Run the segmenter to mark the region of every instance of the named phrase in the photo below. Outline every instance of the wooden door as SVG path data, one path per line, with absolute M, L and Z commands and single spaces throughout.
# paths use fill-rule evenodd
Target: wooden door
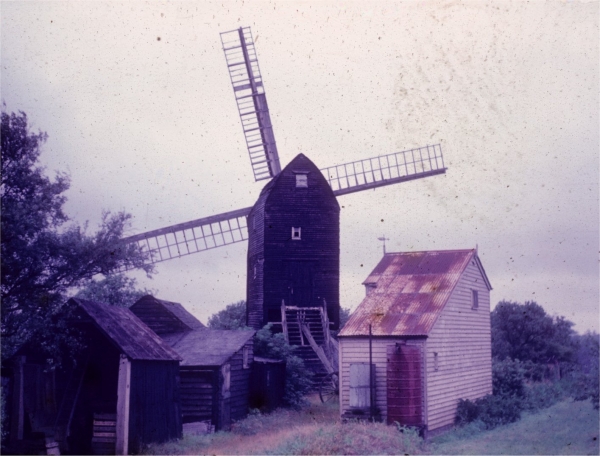
M 288 297 L 286 301 L 286 305 L 301 307 L 309 307 L 313 305 L 313 275 L 315 263 L 310 261 L 287 261 L 286 265 L 288 281 Z
M 423 399 L 422 364 L 421 347 L 412 345 L 388 345 L 387 350 L 387 419 L 388 425 L 397 422 L 402 425 L 413 426 L 419 426 L 423 424 Z

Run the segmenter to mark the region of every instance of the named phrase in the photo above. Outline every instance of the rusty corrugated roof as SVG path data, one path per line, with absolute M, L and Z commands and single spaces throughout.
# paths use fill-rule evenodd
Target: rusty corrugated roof
M 464 270 L 471 259 L 475 259 L 481 270 L 487 285 L 491 288 L 479 261 L 476 250 L 434 251 L 395 253 L 387 253 L 363 283 L 367 285 L 374 286 L 352 315 L 338 336 L 364 336 L 369 334 L 369 324 L 372 325 L 372 335 L 377 336 L 416 336 L 427 335 L 440 314 Z

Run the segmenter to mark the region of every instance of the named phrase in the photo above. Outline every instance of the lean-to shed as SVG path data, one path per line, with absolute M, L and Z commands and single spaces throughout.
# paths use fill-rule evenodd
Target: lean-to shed
M 248 414 L 250 387 L 250 375 L 253 358 L 253 341 L 254 331 L 202 329 L 163 336 L 165 341 L 183 358 L 180 367 L 183 423 L 187 423 L 205 421 L 211 424 L 215 430 L 228 429 L 233 421 L 244 418 Z
M 253 360 L 253 339 L 254 331 L 215 330 L 207 328 L 180 304 L 163 300 L 148 295 L 141 298 L 131 307 L 131 311 L 158 333 L 163 340 L 178 353 L 182 360 L 180 367 L 181 388 L 182 420 L 184 424 L 202 422 L 209 424 L 216 430 L 227 429 L 233 420 L 244 418 L 248 412 L 250 384 L 250 373 Z
M 71 299 L 68 303 L 69 312 L 65 316 L 69 325 L 81 331 L 85 348 L 73 366 L 65 370 L 44 371 L 45 363 L 33 345 L 25 347 L 16 354 L 12 378 L 11 439 L 16 447 L 25 448 L 19 441 L 39 439 L 59 442 L 62 452 L 67 451 L 71 454 L 124 454 L 139 451 L 144 444 L 182 437 L 179 386 L 179 355 L 128 309 L 80 299 Z
M 452 250 L 396 253 L 387 253 L 364 282 L 367 294 L 339 334 L 340 388 L 341 415 L 366 414 L 374 411 L 389 423 L 397 422 L 421 428 L 425 435 L 432 435 L 452 426 L 458 399 L 475 399 L 492 393 L 490 311 L 490 284 L 476 250 Z M 369 380 L 369 356 L 374 366 L 371 382 Z

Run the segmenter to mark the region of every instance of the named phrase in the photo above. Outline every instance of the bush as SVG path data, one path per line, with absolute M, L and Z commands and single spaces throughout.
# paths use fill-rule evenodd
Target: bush
M 521 399 L 513 396 L 503 396 L 489 395 L 477 400 L 477 404 L 480 409 L 480 414 L 478 418 L 485 424 L 486 429 L 492 429 L 498 426 L 514 422 L 519 420 L 521 416 L 522 404 Z
M 494 359 L 492 365 L 492 371 L 493 393 L 495 396 L 514 397 L 521 398 L 525 396 L 524 369 L 521 361 L 508 359 L 502 360 Z
M 462 426 L 477 420 L 482 422 L 486 429 L 492 429 L 500 425 L 511 423 L 520 419 L 522 406 L 521 399 L 513 396 L 504 396 L 489 395 L 472 401 L 463 399 L 459 400 L 455 419 L 455 423 Z
M 465 399 L 459 399 L 455 419 L 455 425 L 463 426 L 476 420 L 480 414 L 480 410 L 477 404 L 471 400 Z
M 286 382 L 284 400 L 285 405 L 294 408 L 298 408 L 306 404 L 305 397 L 312 387 L 312 372 L 306 368 L 302 359 L 293 355 L 294 347 L 290 346 L 282 333 L 272 334 L 270 323 L 256 333 L 255 339 L 254 352 L 256 356 L 285 360 L 286 362 Z
M 526 386 L 526 393 L 522 403 L 522 409 L 531 412 L 537 411 L 551 406 L 565 398 L 566 394 L 561 384 L 548 382 L 544 382 L 542 383 L 533 383 Z

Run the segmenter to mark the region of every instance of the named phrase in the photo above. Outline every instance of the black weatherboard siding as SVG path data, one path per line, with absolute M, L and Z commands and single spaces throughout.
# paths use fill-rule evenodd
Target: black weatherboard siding
M 281 306 L 283 300 L 287 306 L 309 307 L 327 306 L 327 313 L 333 329 L 337 329 L 339 322 L 339 225 L 340 207 L 329 185 L 317 167 L 304 154 L 298 154 L 282 172 L 265 186 L 248 219 L 249 244 L 248 248 L 247 299 L 247 318 L 249 326 L 259 330 L 265 323 L 281 321 Z

